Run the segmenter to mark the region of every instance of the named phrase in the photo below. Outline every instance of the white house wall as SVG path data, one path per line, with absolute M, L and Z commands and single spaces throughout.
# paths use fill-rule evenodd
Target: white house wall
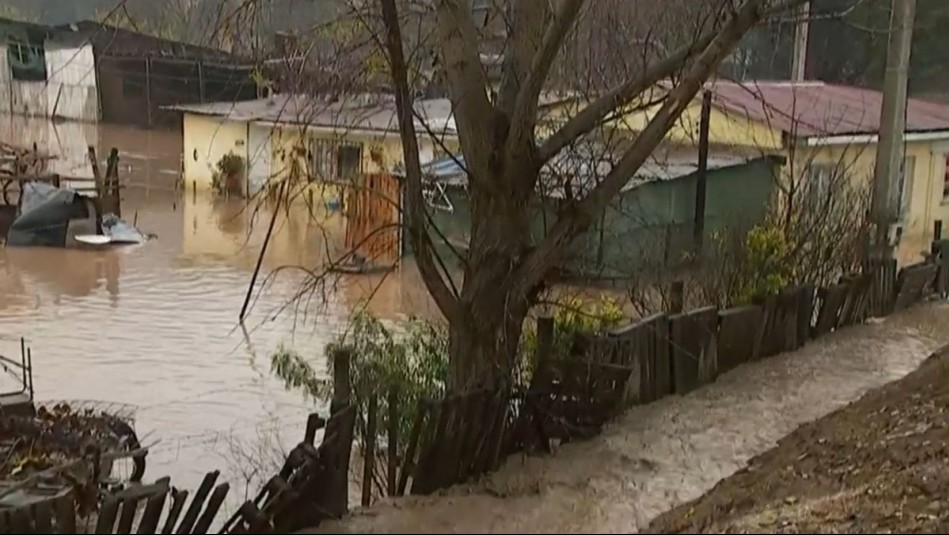
M 49 41 L 45 46 L 47 82 L 13 80 L 8 60 L 6 43 L 0 42 L 0 113 L 45 118 L 57 118 L 85 122 L 96 122 L 98 118 L 98 99 L 93 50 L 91 44 L 80 47 L 65 47 Z
M 88 45 L 80 47 L 67 47 L 47 42 L 45 50 L 48 86 L 46 90 L 48 116 L 86 122 L 95 122 L 98 118 L 98 102 L 94 56 L 92 46 Z
M 11 85 L 11 72 L 8 60 L 6 43 L 0 40 L 0 114 L 8 115 L 12 114 L 10 89 Z

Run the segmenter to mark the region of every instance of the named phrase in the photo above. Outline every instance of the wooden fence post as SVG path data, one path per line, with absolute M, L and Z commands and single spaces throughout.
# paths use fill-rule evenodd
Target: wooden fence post
M 683 312 L 684 308 L 684 282 L 678 280 L 673 282 L 671 286 L 670 305 L 669 314 L 678 314 Z
M 398 442 L 398 420 L 399 410 L 398 395 L 399 393 L 397 387 L 393 386 L 389 389 L 388 398 L 388 428 L 387 451 L 387 492 L 390 497 L 396 495 L 397 487 L 397 480 L 398 450 L 397 446 Z
M 334 414 L 339 410 L 350 404 L 351 396 L 351 386 L 350 369 L 351 351 L 347 348 L 340 348 L 335 351 L 333 355 L 333 399 L 331 405 L 331 413 Z
M 362 499 L 362 507 L 368 507 L 371 503 L 374 467 L 375 461 L 375 450 L 378 404 L 377 396 L 374 392 L 369 401 L 366 429 L 363 445 L 364 455 Z
M 542 371 L 546 371 L 553 354 L 554 320 L 552 316 L 544 316 L 537 318 L 536 322 L 537 334 L 537 367 L 535 371 L 535 376 L 540 375 Z

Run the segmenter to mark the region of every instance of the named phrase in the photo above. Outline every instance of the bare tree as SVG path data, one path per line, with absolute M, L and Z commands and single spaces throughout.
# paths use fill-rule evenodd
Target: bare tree
M 710 76 L 749 30 L 768 18 L 800 4 L 803 0 L 708 1 L 709 13 L 690 41 L 594 98 L 546 139 L 537 140 L 539 103 L 561 49 L 584 12 L 584 0 L 549 2 L 514 0 L 508 3 L 500 82 L 495 92 L 490 88 L 479 54 L 478 29 L 468 0 L 439 0 L 428 5 L 438 25 L 434 47 L 452 103 L 471 194 L 471 236 L 461 289 L 457 289 L 437 261 L 425 213 L 421 169 L 413 113 L 413 93 L 403 47 L 405 43 L 396 0 L 379 0 L 400 122 L 406 173 L 406 221 L 409 240 L 425 284 L 450 324 L 451 353 L 450 388 L 461 390 L 506 384 L 510 379 L 524 320 L 565 248 L 588 228 L 609 201 L 618 194 L 655 149 Z M 555 221 L 541 242 L 531 243 L 530 221 L 541 168 L 564 149 L 594 134 L 606 120 L 664 80 L 677 79 L 642 132 L 622 153 L 610 172 L 561 207 Z

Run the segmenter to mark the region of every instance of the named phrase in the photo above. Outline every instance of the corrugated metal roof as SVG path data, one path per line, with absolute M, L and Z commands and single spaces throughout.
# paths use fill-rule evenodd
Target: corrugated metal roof
M 675 158 L 664 161 L 650 160 L 643 164 L 632 179 L 623 187 L 624 191 L 649 182 L 674 180 L 688 176 L 696 172 L 698 168 L 696 159 Z M 431 179 L 447 185 L 463 185 L 467 183 L 467 173 L 464 166 L 464 156 L 445 158 L 422 166 L 422 172 Z M 566 157 L 557 164 L 555 173 L 549 166 L 545 166 L 548 185 L 553 182 L 561 182 L 560 177 L 571 175 L 582 179 L 572 184 L 577 193 L 583 193 L 591 184 L 589 179 L 592 175 L 588 170 L 588 165 Z M 712 171 L 745 164 L 755 159 L 736 156 L 709 157 L 707 170 Z M 602 179 L 612 169 L 608 161 L 600 161 L 597 166 L 597 179 Z M 555 197 L 563 196 L 563 192 L 555 187 L 550 187 L 549 195 Z M 570 172 L 569 165 L 578 168 L 577 172 Z
M 167 109 L 197 114 L 216 116 L 237 122 L 265 122 L 277 124 L 295 124 L 337 129 L 366 130 L 394 132 L 398 131 L 397 112 L 393 98 L 385 96 L 367 96 L 345 97 L 337 101 L 312 96 L 294 95 L 275 95 L 274 97 L 247 101 L 168 106 Z M 447 99 L 429 99 L 416 101 L 416 111 L 426 122 L 417 121 L 416 129 L 423 135 L 426 126 L 436 133 L 454 135 L 455 129 L 451 102 Z
M 862 88 L 813 82 L 773 82 L 751 81 L 739 83 L 718 81 L 709 84 L 708 88 L 712 91 L 714 104 L 726 110 L 738 113 L 799 137 L 860 134 L 875 134 L 879 131 L 882 101 L 882 92 Z M 906 127 L 907 132 L 920 132 L 949 130 L 949 106 L 917 99 L 910 99 L 907 106 Z

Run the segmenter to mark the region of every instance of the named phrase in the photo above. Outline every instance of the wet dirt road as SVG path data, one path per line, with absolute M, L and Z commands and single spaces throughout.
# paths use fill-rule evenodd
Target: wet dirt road
M 688 396 L 669 398 L 631 411 L 596 440 L 563 446 L 555 455 L 544 458 L 511 457 L 501 471 L 470 487 L 451 489 L 445 496 L 407 499 L 358 512 L 344 522 L 321 525 L 320 533 L 492 532 L 626 533 L 644 528 L 652 518 L 671 507 L 697 497 L 803 423 L 815 419 L 854 400 L 869 389 L 905 375 L 917 367 L 934 349 L 949 342 L 949 303 L 921 306 L 877 324 L 858 326 L 810 344 L 801 350 L 736 369 L 714 383 Z
M 124 195 L 123 216 L 158 238 L 142 246 L 105 251 L 0 247 L 0 355 L 19 355 L 19 336 L 25 336 L 33 352 L 37 400 L 99 400 L 136 406 L 136 427 L 145 444 L 160 440 L 148 456 L 147 481 L 168 475 L 179 488 L 195 488 L 206 471 L 220 468 L 234 489 L 232 499 L 243 498 L 242 479 L 255 476 L 247 456 L 266 457 L 275 446 L 295 444 L 301 438 L 307 413 L 319 407 L 288 391 L 270 375 L 270 355 L 282 343 L 291 344 L 322 367 L 324 345 L 343 328 L 351 311 L 380 281 L 378 277 L 341 281 L 326 293 L 325 307 L 317 295 L 307 316 L 300 309 L 278 313 L 299 288 L 300 274 L 283 271 L 254 302 L 244 331 L 237 320 L 271 213 L 265 210 L 254 217 L 243 202 L 180 195 L 174 191 L 181 150 L 178 134 L 89 125 L 56 125 L 20 119 L 12 127 L 0 116 L 0 138 L 53 143 L 51 151 L 64 155 L 57 172 L 82 176 L 89 169 L 84 160 L 86 144 L 98 145 L 103 156 L 112 145 L 121 149 L 121 176 L 131 181 Z M 320 264 L 324 231 L 339 223 L 310 224 L 303 213 L 279 217 L 260 278 L 283 266 Z M 409 313 L 424 314 L 428 304 L 411 268 L 388 276 L 374 297 L 370 310 L 391 320 Z M 10 386 L 0 377 L 0 391 Z

